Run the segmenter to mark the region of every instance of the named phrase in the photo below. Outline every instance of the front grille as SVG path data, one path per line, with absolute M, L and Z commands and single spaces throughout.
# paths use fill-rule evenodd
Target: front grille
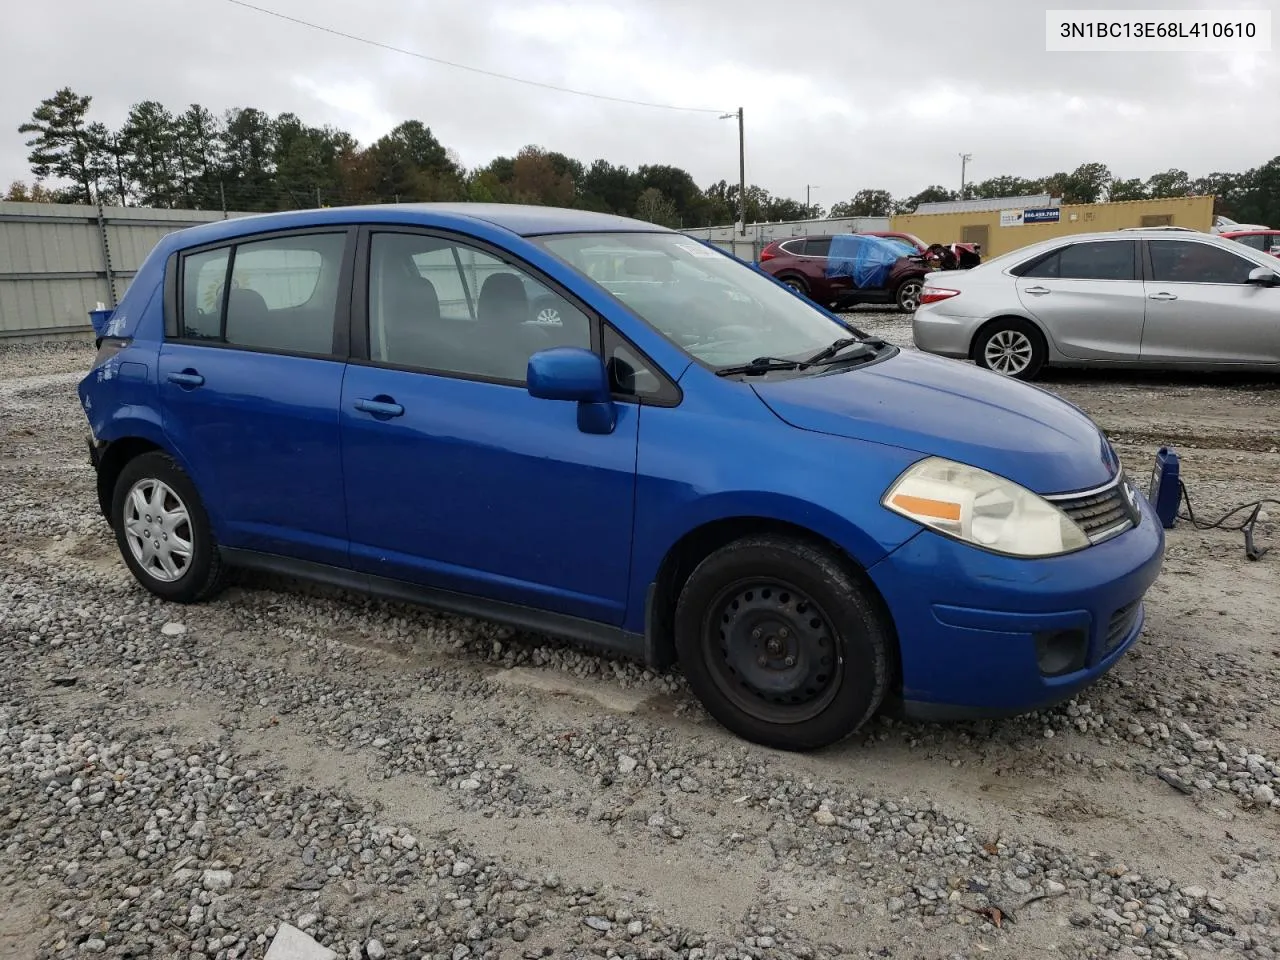
M 1116 610 L 1110 618 L 1104 643 L 1104 654 L 1112 652 L 1125 638 L 1129 634 L 1140 614 L 1141 606 L 1141 601 L 1134 601 Z
M 1076 522 L 1094 544 L 1100 543 L 1132 528 L 1136 522 L 1136 514 L 1126 493 L 1127 484 L 1122 475 L 1106 487 L 1079 494 L 1071 494 L 1046 497 Z

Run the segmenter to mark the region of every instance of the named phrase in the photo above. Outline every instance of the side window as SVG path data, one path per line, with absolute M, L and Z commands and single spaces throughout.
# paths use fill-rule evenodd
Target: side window
M 804 241 L 804 252 L 805 256 L 828 257 L 831 244 L 830 238 L 815 238 Z
M 1051 252 L 1025 266 L 1020 266 L 1012 271 L 1016 276 L 1025 278 L 1095 280 L 1136 280 L 1137 276 L 1135 260 L 1136 252 L 1136 241 L 1089 241 L 1066 245 Z
M 1183 240 L 1148 240 L 1152 270 L 1152 279 L 1157 282 L 1175 282 L 1221 284 L 1247 284 L 1249 273 L 1258 266 L 1251 261 L 1207 243 Z
M 315 355 L 332 355 L 337 299 L 347 235 L 343 232 L 282 237 L 239 244 L 232 247 L 186 256 L 183 267 L 182 336 L 234 346 Z M 228 257 L 232 265 L 229 285 L 226 280 Z
M 1059 277 L 1059 268 L 1061 251 L 1054 251 L 1028 264 L 1020 265 L 1012 271 L 1017 276 L 1025 278 L 1032 278 L 1055 279 Z
M 1250 234 L 1231 238 L 1244 245 L 1260 251 L 1265 251 L 1269 249 L 1270 243 L 1274 237 L 1263 234 Z
M 662 379 L 649 369 L 639 353 L 610 326 L 606 324 L 604 328 L 603 341 L 604 357 L 610 380 L 611 388 L 614 393 L 630 396 L 652 396 L 657 394 L 662 386 Z
M 442 238 L 422 235 L 382 232 L 371 236 L 368 296 L 370 360 L 436 372 L 519 383 L 525 383 L 529 355 L 539 350 L 566 345 L 592 348 L 591 321 L 588 315 L 524 270 L 475 247 Z
M 1072 244 L 1061 250 L 1059 255 L 1058 274 L 1059 279 L 1104 280 L 1135 280 L 1137 276 L 1135 262 L 1136 240 L 1118 241 L 1095 241 Z
M 180 336 L 185 339 L 211 340 L 221 342 L 222 291 L 225 284 L 230 254 L 230 247 L 188 255 L 183 262 L 183 297 Z

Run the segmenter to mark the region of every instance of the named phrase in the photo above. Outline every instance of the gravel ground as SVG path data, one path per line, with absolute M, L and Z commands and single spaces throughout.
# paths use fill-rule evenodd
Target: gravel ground
M 96 508 L 74 386 L 93 353 L 80 343 L 0 352 L 0 895 L 0 957 L 262 958 L 283 923 L 298 927 L 342 958 L 714 958 L 1280 957 L 1280 551 L 1249 563 L 1238 532 L 1174 529 L 1143 640 L 1109 677 L 1061 708 L 1014 720 L 941 726 L 876 720 L 855 740 L 816 755 L 786 755 L 737 741 L 705 716 L 677 671 L 664 675 L 507 629 L 269 578 L 243 575 L 216 601 L 197 607 L 162 606 L 133 583 Z M 1198 515 L 1213 518 L 1234 504 L 1280 494 L 1280 391 L 1275 380 L 1057 374 L 1044 383 L 1095 416 L 1139 475 L 1161 442 L 1176 443 Z M 897 315 L 859 313 L 862 326 L 907 346 L 910 325 Z M 1280 524 L 1260 522 L 1259 542 L 1280 548 Z

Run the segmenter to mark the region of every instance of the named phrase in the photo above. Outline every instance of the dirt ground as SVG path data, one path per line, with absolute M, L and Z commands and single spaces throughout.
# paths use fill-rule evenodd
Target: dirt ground
M 1272 553 L 1249 562 L 1241 533 L 1179 525 L 1168 533 L 1166 566 L 1148 598 L 1145 636 L 1112 673 L 1072 702 L 1041 714 L 997 722 L 936 725 L 877 720 L 848 744 L 803 757 L 753 747 L 724 732 L 694 703 L 677 671 L 665 676 L 556 642 L 412 608 L 246 575 L 210 604 L 181 608 L 156 603 L 133 582 L 95 505 L 75 387 L 92 351 L 48 348 L 0 352 L 0 898 L 0 957 L 262 957 L 280 923 L 299 925 L 342 957 L 841 957 L 1280 957 L 1280 507 L 1268 507 L 1255 535 Z M 1081 406 L 1104 427 L 1132 475 L 1145 478 L 1158 445 L 1175 445 L 1197 518 L 1214 519 L 1237 504 L 1280 495 L 1280 378 L 1052 372 L 1041 385 Z M 860 314 L 859 325 L 906 345 L 910 327 L 897 315 Z

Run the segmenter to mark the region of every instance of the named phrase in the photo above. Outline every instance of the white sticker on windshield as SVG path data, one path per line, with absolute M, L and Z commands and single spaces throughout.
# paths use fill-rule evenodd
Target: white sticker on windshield
M 716 258 L 719 254 L 715 249 L 705 245 L 695 242 L 678 242 L 677 246 L 684 250 L 693 256 L 703 258 Z

